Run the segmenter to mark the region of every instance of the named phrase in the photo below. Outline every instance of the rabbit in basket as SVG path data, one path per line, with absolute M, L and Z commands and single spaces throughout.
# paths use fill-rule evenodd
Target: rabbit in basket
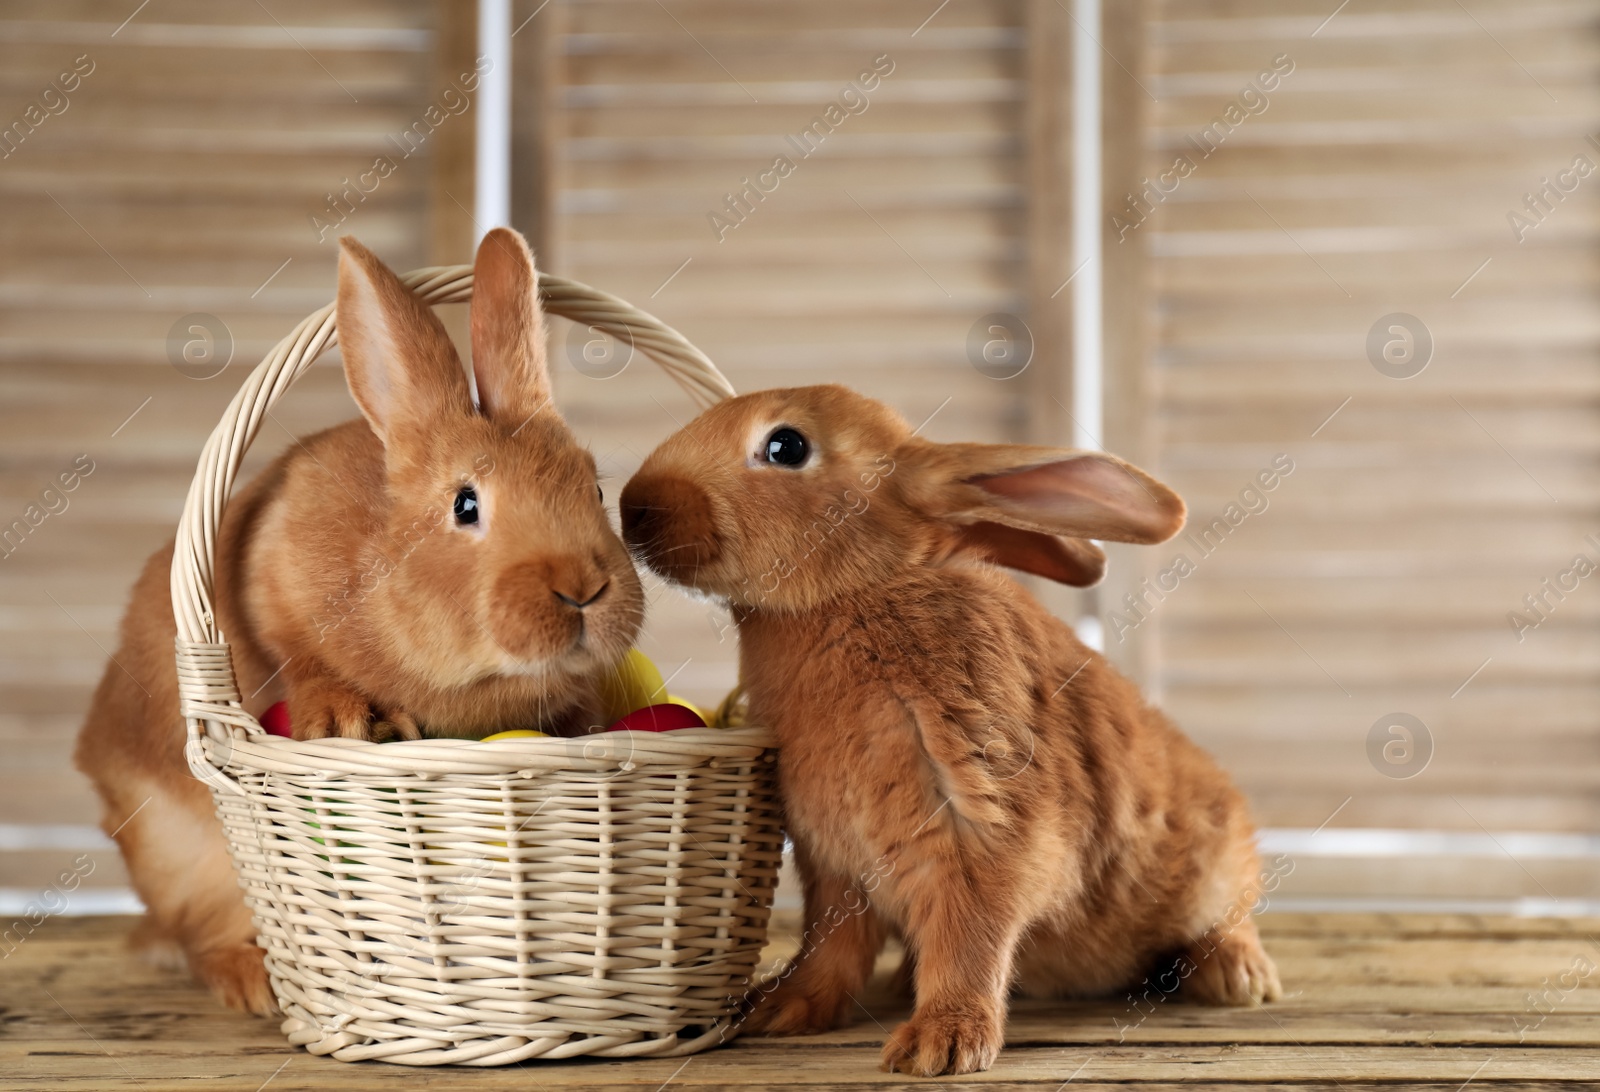
M 295 738 L 479 735 L 519 726 L 572 736 L 601 721 L 597 682 L 630 648 L 642 621 L 643 595 L 637 573 L 602 504 L 594 462 L 552 405 L 534 260 L 519 234 L 497 228 L 478 248 L 470 319 L 477 407 L 458 357 L 438 317 L 370 252 L 348 237 L 341 242 L 336 316 L 348 384 L 363 417 L 298 441 L 230 501 L 216 553 L 216 610 L 252 714 L 286 698 Z M 209 792 L 187 769 L 173 660 L 175 632 L 169 580 L 171 543 L 146 563 L 122 624 L 121 642 L 100 683 L 76 750 L 76 763 L 93 781 L 148 916 L 135 941 L 159 956 L 183 956 L 194 975 L 229 1005 L 265 1015 L 276 1005 Z
M 817 1032 L 847 1023 L 887 932 L 904 939 L 916 1006 L 883 1047 L 883 1066 L 925 1076 L 987 1069 L 1003 1044 L 1008 991 L 1034 996 L 1095 995 L 1131 986 L 1164 962 L 1183 993 L 1211 1005 L 1251 1005 L 1280 997 L 1278 976 L 1249 915 L 1262 893 L 1252 823 L 1241 795 L 1212 760 L 998 566 L 1006 566 L 1082 587 L 1101 578 L 1105 555 L 1087 539 L 1156 543 L 1174 536 L 1185 519 L 1181 498 L 1140 470 L 1106 454 L 1025 446 L 935 443 L 918 437 L 887 407 L 837 385 L 759 392 L 716 404 L 651 454 L 621 494 L 624 537 L 640 558 L 667 578 L 729 602 L 738 626 L 749 719 L 778 734 L 780 793 L 804 888 L 806 934 L 790 974 L 756 988 L 746 1029 L 774 1034 Z

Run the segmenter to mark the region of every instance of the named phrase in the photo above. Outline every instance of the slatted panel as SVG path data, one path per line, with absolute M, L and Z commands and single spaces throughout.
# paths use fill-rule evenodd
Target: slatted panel
M 1152 119 L 1145 161 L 1153 176 L 1187 151 L 1196 167 L 1132 234 L 1151 250 L 1160 471 L 1189 498 L 1194 525 L 1211 523 L 1282 452 L 1296 467 L 1209 557 L 1184 540 L 1158 551 L 1158 569 L 1183 552 L 1198 569 L 1149 614 L 1161 638 L 1164 701 L 1188 728 L 1239 774 L 1267 825 L 1318 826 L 1349 798 L 1334 825 L 1592 831 L 1600 822 L 1600 592 L 1587 580 L 1520 644 L 1506 616 L 1583 554 L 1597 563 L 1600 434 L 1600 258 L 1595 250 L 1600 151 L 1584 138 L 1600 129 L 1600 41 L 1591 4 L 1405 0 L 1379 6 L 1307 1 L 1161 2 L 1148 32 Z M 1410 781 L 1388 778 L 1367 759 L 1367 736 L 1376 719 L 1399 710 L 1421 718 L 1433 735 L 1433 762 Z M 1435 339 L 1432 363 L 1412 379 L 1387 378 L 1369 362 L 1365 340 L 1376 319 L 1396 311 L 1419 316 Z M 1279 54 L 1293 59 L 1294 72 L 1203 161 L 1189 144 Z M 1597 169 L 1518 244 L 1506 215 L 1581 154 Z M 1412 868 L 1345 869 L 1319 885 L 1325 894 L 1452 892 Z M 1544 881 L 1509 867 L 1488 885 L 1548 895 Z M 1591 863 L 1586 874 L 1547 881 L 1567 897 L 1599 891 Z
M 1516 246 L 1504 216 L 1541 177 L 1570 163 L 1595 121 L 1595 38 L 1584 5 L 1486 3 L 1413 5 L 1348 6 L 1313 38 L 1323 7 L 1193 1 L 1156 8 L 1148 58 L 1120 57 L 1153 91 L 1150 163 L 1159 169 L 1277 53 L 1297 61 L 1286 83 L 1133 236 L 1152 248 L 1160 467 L 1208 522 L 1280 451 L 1296 459 L 1296 473 L 1135 632 L 1159 638 L 1157 682 L 1178 718 L 1240 775 L 1268 824 L 1315 827 L 1341 806 L 1334 825 L 1594 829 L 1596 753 L 1595 602 L 1587 582 L 1519 646 L 1504 615 L 1568 563 L 1595 521 L 1595 178 Z M 171 532 L 198 447 L 249 362 L 333 289 L 333 257 L 308 226 L 329 189 L 365 165 L 438 94 L 427 5 L 162 2 L 125 25 L 96 3 L 13 5 L 0 25 L 0 120 L 17 118 L 61 68 L 87 52 L 96 71 L 0 168 L 0 516 L 9 521 L 82 452 L 97 470 L 0 570 L 0 822 L 92 823 L 96 810 L 66 756 L 137 565 Z M 708 350 L 741 389 L 838 378 L 894 402 L 941 439 L 1015 436 L 1026 417 L 1015 388 L 980 377 L 965 358 L 966 331 L 981 314 L 1024 308 L 1022 5 L 972 2 L 918 11 L 884 0 L 812 5 L 617 2 L 552 5 L 536 18 L 558 28 L 557 228 L 548 263 L 652 308 Z M 572 368 L 563 325 L 555 337 L 561 403 L 602 458 L 613 497 L 641 456 L 692 411 L 643 361 L 605 382 Z M 1594 896 L 1592 877 L 1568 865 L 1365 869 L 1328 858 L 1297 876 L 1296 896 L 1369 890 L 1438 895 Z M 828 141 L 718 244 L 706 216 L 881 54 L 896 68 Z M 734 644 L 725 616 L 658 593 L 646 646 L 691 697 L 714 699 L 733 681 Z M 411 160 L 344 224 L 401 267 L 429 261 L 428 163 Z M 1367 327 L 1394 309 L 1423 315 L 1440 346 L 1429 370 L 1404 383 L 1380 377 L 1364 358 Z M 186 379 L 165 363 L 167 330 L 187 311 L 216 313 L 237 338 L 236 365 L 209 382 Z M 1433 728 L 1439 753 L 1419 778 L 1396 783 L 1372 771 L 1363 744 L 1374 718 L 1411 711 Z M 336 371 L 310 376 L 264 433 L 254 464 L 305 432 L 353 413 Z M 51 863 L 37 854 L 0 854 L 0 885 L 42 885 Z M 102 853 L 93 883 L 116 881 L 115 857 Z
M 1024 297 L 1021 4 L 999 0 L 948 6 L 919 30 L 931 12 L 887 0 L 793 4 L 695 0 L 661 5 L 645 0 L 567 4 L 561 54 L 555 259 L 560 270 L 645 305 L 707 351 L 740 390 L 840 380 L 893 403 L 915 422 L 939 410 L 926 433 L 939 438 L 993 439 L 1017 435 L 1023 406 L 1017 385 L 988 380 L 971 366 L 964 350 L 968 329 L 985 313 L 1021 311 Z M 571 365 L 561 323 L 558 401 L 592 444 L 616 492 L 645 454 L 693 413 L 688 401 L 640 360 L 613 380 L 592 379 Z M 726 616 L 666 591 L 653 597 L 646 647 L 669 673 L 682 667 L 673 689 L 715 700 L 734 682 L 736 647 Z M 708 215 L 784 155 L 794 167 L 719 243 Z M 833 102 L 858 108 L 806 159 L 788 142 Z M 894 69 L 862 101 L 844 89 L 879 58 Z
M 82 453 L 95 468 L 0 566 L 0 823 L 91 827 L 99 805 L 69 761 L 74 736 L 114 638 L 127 593 L 144 558 L 172 534 L 198 451 L 249 367 L 300 318 L 332 297 L 336 232 L 320 243 L 310 217 L 326 210 L 326 195 L 382 155 L 439 92 L 432 71 L 432 4 L 365 0 L 343 3 L 166 0 L 146 6 L 77 2 L 8 3 L 0 30 L 0 120 L 10 126 L 81 55 L 93 69 L 60 105 L 0 163 L 0 522 L 8 527 Z M 397 168 L 343 223 L 400 268 L 426 263 L 430 148 L 425 147 Z M 313 371 L 268 423 L 251 458 L 252 470 L 300 434 L 354 415 L 337 368 Z M 168 333 L 180 315 L 209 312 L 232 332 L 235 362 L 212 379 L 190 379 L 168 364 Z M 0 887 L 37 895 L 90 841 L 33 852 L 0 851 Z M 123 883 L 116 853 L 97 849 L 84 890 Z

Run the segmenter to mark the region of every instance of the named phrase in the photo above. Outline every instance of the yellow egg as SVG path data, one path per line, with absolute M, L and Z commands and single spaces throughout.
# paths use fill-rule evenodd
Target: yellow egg
M 606 723 L 613 723 L 630 713 L 660 701 L 665 689 L 663 677 L 652 661 L 637 649 L 631 649 L 610 675 L 602 678 L 600 685 L 600 695 L 603 702 Z
M 680 705 L 691 710 L 707 724 L 711 724 L 711 719 L 703 709 L 693 702 L 689 700 L 676 695 L 668 694 L 667 699 L 668 703 Z

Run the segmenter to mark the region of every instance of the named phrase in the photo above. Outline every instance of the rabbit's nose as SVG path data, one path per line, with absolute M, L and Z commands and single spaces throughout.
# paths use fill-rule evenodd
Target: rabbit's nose
M 559 601 L 568 606 L 581 610 L 591 605 L 599 599 L 609 587 L 609 579 L 585 598 L 580 598 L 579 595 L 570 594 L 558 587 L 552 586 L 552 593 Z
M 620 502 L 620 511 L 625 541 L 640 552 L 651 567 L 670 577 L 685 579 L 716 559 L 722 551 L 710 499 L 702 488 L 690 480 L 669 473 L 637 474 L 624 489 Z
M 609 574 L 590 560 L 579 556 L 554 555 L 531 559 L 512 566 L 499 576 L 494 588 L 493 597 L 495 615 L 514 631 L 524 624 L 522 620 L 540 618 L 553 619 L 564 613 L 567 607 L 581 610 L 592 605 L 603 596 L 609 585 Z
M 496 579 L 489 596 L 486 630 L 499 650 L 525 662 L 567 654 L 575 640 L 581 641 L 586 626 L 619 601 L 609 592 L 610 573 L 584 554 L 553 553 L 526 559 L 509 567 Z
M 624 540 L 630 547 L 645 550 L 666 530 L 667 516 L 663 506 L 657 503 L 654 493 L 655 480 L 640 474 L 626 484 L 619 500 L 619 512 Z
M 551 559 L 546 568 L 547 585 L 554 598 L 566 606 L 580 611 L 591 605 L 603 596 L 609 585 L 609 577 L 601 568 L 590 561 L 577 557 Z

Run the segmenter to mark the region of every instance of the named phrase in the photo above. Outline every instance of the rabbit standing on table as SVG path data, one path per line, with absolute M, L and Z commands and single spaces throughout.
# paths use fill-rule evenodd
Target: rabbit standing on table
M 746 1029 L 774 1034 L 816 1032 L 847 1023 L 887 932 L 905 940 L 916 1008 L 884 1045 L 883 1065 L 923 1076 L 987 1069 L 1003 1044 L 1007 994 L 1094 996 L 1134 984 L 1164 958 L 1174 958 L 1187 995 L 1213 1005 L 1251 1005 L 1280 997 L 1279 978 L 1248 914 L 1261 892 L 1254 829 L 1243 799 L 1216 763 L 997 565 L 1084 587 L 1100 580 L 1105 556 L 1089 539 L 1157 543 L 1176 535 L 1185 517 L 1181 499 L 1141 470 L 1105 454 L 1014 445 L 940 444 L 920 438 L 889 408 L 839 386 L 755 392 L 714 406 L 653 452 L 622 493 L 623 536 L 644 561 L 667 578 L 728 601 L 740 628 L 741 672 L 751 720 L 778 734 L 780 791 L 803 885 L 807 934 L 818 939 L 772 992 L 759 991 Z

